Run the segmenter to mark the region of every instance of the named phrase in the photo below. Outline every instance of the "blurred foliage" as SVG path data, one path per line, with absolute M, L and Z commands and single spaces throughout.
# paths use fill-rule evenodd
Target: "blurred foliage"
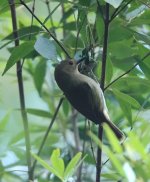
M 150 180 L 150 158 L 149 154 L 150 148 L 150 127 L 149 123 L 150 115 L 150 57 L 145 57 L 150 51 L 150 25 L 149 21 L 150 13 L 150 4 L 148 0 L 122 0 L 106 1 L 86 0 L 73 1 L 43 0 L 35 1 L 35 6 L 33 0 L 28 0 L 24 1 L 29 8 L 33 10 L 35 14 L 59 41 L 71 56 L 78 58 L 87 50 L 92 63 L 92 72 L 89 68 L 90 75 L 96 75 L 98 80 L 100 80 L 101 70 L 101 59 L 103 46 L 104 32 L 105 2 L 110 3 L 110 20 L 108 46 L 105 87 L 105 96 L 110 116 L 113 121 L 126 133 L 127 138 L 121 146 L 106 126 L 104 130 L 104 141 L 102 145 L 91 133 L 89 138 L 87 132 L 89 129 L 84 117 L 75 111 L 65 98 L 62 104 L 54 124 L 49 134 L 40 156 L 43 161 L 47 161 L 56 148 L 61 149 L 61 157 L 66 167 L 76 153 L 83 150 L 83 154 L 88 154 L 76 174 L 72 174 L 68 181 L 77 181 L 80 175 L 81 181 L 91 182 L 95 181 L 95 160 L 92 153 L 96 156 L 97 142 L 103 150 L 102 181 L 142 182 L 146 182 Z M 15 1 L 17 14 L 18 30 L 20 45 L 14 49 L 14 39 L 12 31 L 12 19 L 9 4 L 7 0 L 1 0 L 0 7 L 0 69 L 1 73 L 0 86 L 0 178 L 2 182 L 18 182 L 27 181 L 28 177 L 25 150 L 24 130 L 20 113 L 20 107 L 15 63 L 20 59 L 24 60 L 23 63 L 23 73 L 26 107 L 26 111 L 28 115 L 31 143 L 31 149 L 32 153 L 37 153 L 50 122 L 55 112 L 59 101 L 63 94 L 58 88 L 54 80 L 53 72 L 56 64 L 61 60 L 65 58 L 65 53 L 39 23 L 34 17 L 32 22 L 32 16 L 24 6 L 20 4 L 19 0 Z M 35 178 L 38 182 L 53 181 L 58 182 L 57 177 L 37 163 L 35 170 Z M 90 130 L 97 135 L 97 126 L 91 124 Z M 126 74 L 113 83 L 111 82 L 126 72 Z M 138 64 L 133 70 L 132 67 L 136 64 Z M 90 136 L 95 140 L 91 142 Z M 82 168 L 81 176 L 79 172 Z

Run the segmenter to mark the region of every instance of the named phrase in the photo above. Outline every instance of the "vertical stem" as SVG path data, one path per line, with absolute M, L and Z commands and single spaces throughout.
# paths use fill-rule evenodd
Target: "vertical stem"
M 30 172 L 31 168 L 31 162 L 30 145 L 30 139 L 29 135 L 28 120 L 27 115 L 25 109 L 25 104 L 24 91 L 22 75 L 22 70 L 21 61 L 19 60 L 16 65 L 17 71 L 18 86 L 19 90 L 20 103 L 21 111 L 22 118 L 24 127 L 25 140 L 26 150 L 26 154 L 28 169 L 28 176 L 29 180 L 33 180 L 32 176 Z M 17 29 L 17 24 L 16 13 L 15 4 L 14 0 L 9 0 L 9 2 L 11 13 L 12 21 L 13 31 L 15 42 L 15 46 L 19 46 L 19 39 Z
M 108 39 L 109 22 L 109 5 L 110 4 L 106 3 L 105 10 L 105 17 L 104 21 L 105 25 L 104 34 L 103 51 L 102 58 L 102 66 L 101 81 L 100 86 L 101 84 L 101 89 L 104 91 L 105 78 L 106 66 L 107 53 Z M 97 152 L 97 156 L 96 173 L 96 182 L 100 182 L 101 170 L 101 161 L 102 155 L 102 151 L 98 146 Z M 98 137 L 102 142 L 103 129 L 101 125 L 99 125 L 98 132 Z

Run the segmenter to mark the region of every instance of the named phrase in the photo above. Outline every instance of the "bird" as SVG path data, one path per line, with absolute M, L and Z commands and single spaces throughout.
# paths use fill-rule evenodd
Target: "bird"
M 108 116 L 108 111 L 103 93 L 102 89 L 100 88 L 100 84 L 91 78 L 79 72 L 78 67 L 78 62 L 73 59 L 67 59 L 69 60 L 64 60 L 59 63 L 55 68 L 54 75 L 56 82 L 58 86 L 63 92 L 66 97 L 72 106 L 79 112 L 88 119 L 95 123 L 95 124 L 99 124 L 103 126 L 103 123 L 107 123 L 107 124 L 112 130 L 116 136 L 119 140 L 123 140 L 124 134 L 110 119 L 109 114 Z

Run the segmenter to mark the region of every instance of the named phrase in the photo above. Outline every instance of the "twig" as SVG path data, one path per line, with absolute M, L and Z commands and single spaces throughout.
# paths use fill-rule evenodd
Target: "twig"
M 50 131 L 53 125 L 57 115 L 59 111 L 61 105 L 64 99 L 64 98 L 63 96 L 60 100 L 55 112 L 49 126 L 45 134 L 40 146 L 39 150 L 37 154 L 39 156 L 40 155 L 42 150 L 47 138 Z M 35 159 L 32 166 L 32 170 L 31 171 L 32 175 L 34 175 L 34 171 L 37 161 L 36 159 Z
M 64 3 L 61 3 L 62 16 L 63 18 L 65 14 L 65 10 Z M 64 39 L 66 35 L 66 31 L 63 27 L 63 39 Z M 63 25 L 65 28 L 66 23 L 66 19 L 64 19 L 63 21 Z
M 30 145 L 30 138 L 29 133 L 28 120 L 25 106 L 24 89 L 23 83 L 22 72 L 21 61 L 19 60 L 16 65 L 17 69 L 17 75 L 19 91 L 20 102 L 21 112 L 23 122 L 25 138 L 26 151 L 26 155 L 28 168 L 28 176 L 29 180 L 33 180 L 33 177 L 31 173 L 31 162 Z M 12 23 L 14 35 L 15 41 L 15 46 L 19 46 L 19 41 L 17 29 L 18 29 L 17 26 L 16 11 L 15 7 L 14 0 L 9 0 L 9 3 L 11 11 Z
M 105 20 L 104 24 L 105 22 L 104 37 L 103 49 L 102 60 L 102 66 L 101 81 L 100 86 L 101 84 L 101 89 L 104 91 L 105 76 L 106 68 L 107 50 L 108 38 L 109 21 L 109 5 L 110 4 L 106 3 L 105 14 Z M 98 146 L 97 152 L 97 156 L 96 173 L 96 182 L 100 182 L 101 170 L 101 163 L 102 151 Z M 98 133 L 98 137 L 102 142 L 103 129 L 101 125 L 99 125 Z
M 94 150 L 91 137 L 90 138 L 90 142 L 92 155 L 95 163 L 96 165 L 96 159 L 94 154 Z M 89 131 L 91 131 L 91 127 L 89 119 L 88 122 Z
M 54 22 L 52 16 L 51 8 L 50 5 L 50 1 L 49 0 L 45 0 L 45 2 L 47 6 L 49 17 L 50 22 L 52 27 L 53 27 L 52 32 L 53 30 L 53 34 L 55 35 L 56 38 L 55 28 L 54 27 Z M 50 15 L 51 15 L 51 16 L 50 17 Z
M 85 16 L 87 15 L 85 15 L 81 24 L 81 25 L 80 24 L 79 20 L 79 16 L 80 16 L 78 12 L 78 15 L 76 27 L 77 32 L 75 46 L 75 50 L 74 55 L 76 53 L 79 39 L 79 36 L 85 21 L 87 17 Z M 81 26 L 79 27 L 78 29 L 78 25 L 79 25 Z
M 137 64 L 138 65 L 143 61 L 149 56 L 150 56 L 150 52 L 148 52 L 141 60 L 141 61 L 136 63 L 135 65 L 125 72 L 115 79 L 103 89 L 105 90 L 113 84 L 118 80 L 129 73 L 135 68 L 136 68 Z
M 129 5 L 127 4 L 129 4 L 134 0 L 130 0 L 121 8 L 120 9 L 121 6 L 118 7 L 114 12 L 111 17 L 109 22 L 110 22 L 123 10 Z
M 55 41 L 58 45 L 64 52 L 68 58 L 71 58 L 67 51 L 66 50 L 56 37 L 52 34 L 49 30 L 41 21 L 32 11 L 24 2 L 23 0 L 20 0 L 20 2 L 33 16 L 42 26 L 49 34 Z

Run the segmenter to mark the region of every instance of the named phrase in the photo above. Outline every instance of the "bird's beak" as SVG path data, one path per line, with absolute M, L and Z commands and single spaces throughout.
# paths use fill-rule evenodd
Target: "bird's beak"
M 85 57 L 83 57 L 77 61 L 77 66 L 79 64 L 87 58 Z

